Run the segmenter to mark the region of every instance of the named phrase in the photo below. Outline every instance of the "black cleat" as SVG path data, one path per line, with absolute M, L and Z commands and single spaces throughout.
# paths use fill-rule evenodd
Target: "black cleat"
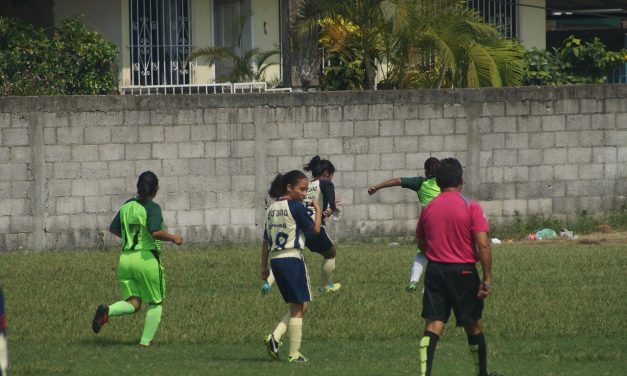
M 101 329 L 104 324 L 108 322 L 108 313 L 109 309 L 108 306 L 104 305 L 100 305 L 97 309 L 92 322 L 92 329 L 97 335 Z

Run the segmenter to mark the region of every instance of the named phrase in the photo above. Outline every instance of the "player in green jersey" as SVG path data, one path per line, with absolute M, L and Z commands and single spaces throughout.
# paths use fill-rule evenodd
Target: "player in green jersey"
M 180 235 L 170 233 L 165 230 L 160 206 L 152 201 L 158 192 L 158 178 L 152 171 L 145 171 L 139 177 L 137 185 L 138 196 L 129 200 L 123 204 L 110 226 L 110 232 L 121 238 L 123 243 L 123 247 L 118 266 L 118 277 L 120 289 L 121 300 L 111 305 L 101 305 L 97 308 L 92 324 L 93 332 L 98 333 L 110 317 L 132 314 L 138 312 L 143 302 L 148 304 L 143 333 L 140 342 L 140 346 L 146 347 L 150 346 L 161 321 L 162 309 L 162 303 L 165 296 L 165 278 L 162 265 L 160 261 L 161 241 L 170 241 L 180 246 L 183 240 Z
M 416 191 L 422 209 L 434 198 L 440 194 L 440 189 L 436 182 L 435 175 L 439 165 L 439 159 L 431 157 L 426 160 L 424 164 L 425 173 L 425 177 L 409 177 L 393 178 L 377 184 L 369 186 L 368 191 L 369 195 L 372 195 L 383 188 L 398 186 Z M 421 250 L 418 248 L 417 252 L 412 265 L 410 277 L 410 282 L 406 290 L 412 292 L 416 290 L 416 287 L 427 261 Z

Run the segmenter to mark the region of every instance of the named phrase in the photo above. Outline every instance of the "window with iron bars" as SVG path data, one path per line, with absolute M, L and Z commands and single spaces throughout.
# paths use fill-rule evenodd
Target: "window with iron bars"
M 192 76 L 194 67 L 185 62 L 185 58 L 193 48 L 190 29 L 191 22 L 190 13 L 190 0 L 129 0 L 130 29 L 131 86 L 184 85 L 193 82 Z
M 475 9 L 479 12 L 486 22 L 495 25 L 504 37 L 513 39 L 517 37 L 517 11 L 516 0 L 468 0 L 467 3 L 468 7 Z

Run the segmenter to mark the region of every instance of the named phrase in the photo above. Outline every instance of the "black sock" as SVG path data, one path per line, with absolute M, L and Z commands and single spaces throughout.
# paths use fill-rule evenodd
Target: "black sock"
M 434 333 L 429 331 L 425 331 L 422 338 L 420 342 L 421 366 L 421 376 L 430 376 L 431 374 L 432 367 L 434 356 L 435 351 L 439 337 L 438 335 Z M 426 354 L 426 360 L 424 358 Z
M 475 364 L 478 376 L 488 376 L 487 369 L 487 349 L 484 335 L 485 334 L 481 333 L 476 335 L 468 335 L 468 342 L 473 360 Z

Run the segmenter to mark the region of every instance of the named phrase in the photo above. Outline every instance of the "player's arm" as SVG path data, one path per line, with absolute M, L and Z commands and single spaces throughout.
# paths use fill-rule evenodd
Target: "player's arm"
M 315 210 L 315 214 L 314 223 L 311 231 L 315 234 L 319 234 L 320 232 L 322 220 L 322 215 L 321 210 L 319 204 L 316 200 L 312 200 L 312 202 L 311 203 Z
M 260 276 L 262 280 L 266 280 L 269 276 L 270 272 L 268 267 L 269 249 L 269 245 L 268 241 L 265 239 L 263 240 L 261 258 Z
M 181 245 L 183 241 L 183 239 L 181 235 L 171 233 L 163 229 L 162 229 L 155 231 L 151 232 L 151 235 L 156 239 L 163 241 L 169 241 L 174 243 L 177 245 Z
M 401 186 L 401 178 L 393 178 L 374 185 L 369 186 L 368 189 L 368 195 L 372 195 L 382 188 L 386 188 L 390 187 Z
M 491 269 L 492 263 L 490 240 L 486 232 L 474 233 L 475 242 L 476 242 L 479 260 L 483 271 L 483 280 L 477 295 L 478 298 L 482 299 L 488 296 L 490 292 L 490 287 L 492 283 L 492 273 Z
M 321 186 L 321 192 L 323 196 L 323 207 L 328 208 L 324 211 L 325 217 L 330 217 L 337 209 L 336 203 L 337 205 L 336 199 L 334 185 L 330 182 Z
M 112 234 L 120 238 L 121 238 L 121 226 L 120 215 L 119 210 L 118 212 L 110 225 L 109 230 Z

